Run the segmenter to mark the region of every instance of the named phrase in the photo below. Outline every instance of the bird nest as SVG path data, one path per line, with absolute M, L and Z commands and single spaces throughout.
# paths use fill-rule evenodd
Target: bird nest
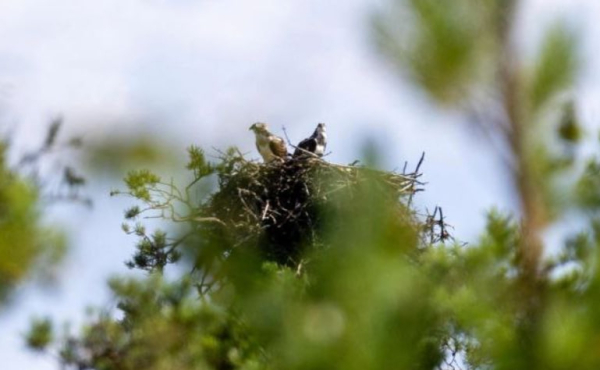
M 345 227 L 340 223 L 331 222 L 340 219 L 339 214 L 356 215 L 360 210 L 350 210 L 349 205 L 360 207 L 363 190 L 368 188 L 369 193 L 380 196 L 379 201 L 394 205 L 400 222 L 417 226 L 422 224 L 410 209 L 410 203 L 414 194 L 422 189 L 419 170 L 422 159 L 414 172 L 390 173 L 353 165 L 347 166 L 329 163 L 320 158 L 293 158 L 264 164 L 246 160 L 239 155 L 223 159 L 224 171 L 219 172 L 219 189 L 203 207 L 202 214 L 218 222 L 210 228 L 212 240 L 219 239 L 216 244 L 226 248 L 228 254 L 238 250 L 258 249 L 263 259 L 296 267 L 307 249 L 316 249 L 324 247 L 327 233 Z

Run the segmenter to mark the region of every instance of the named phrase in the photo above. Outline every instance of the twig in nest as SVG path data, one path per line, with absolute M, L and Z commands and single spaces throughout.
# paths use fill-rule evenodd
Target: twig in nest
M 200 222 L 212 222 L 220 224 L 223 226 L 227 226 L 226 223 L 219 219 L 215 217 L 198 217 L 193 219 L 195 220 L 193 221 Z
M 414 172 L 415 174 L 419 173 L 419 170 L 421 166 L 424 161 L 425 156 L 425 152 L 422 152 L 421 158 L 420 159 L 416 167 Z
M 425 233 L 429 236 L 429 243 L 433 244 L 441 241 L 442 243 L 449 239 L 454 240 L 446 228 L 450 226 L 445 223 L 442 207 L 436 206 L 434 210 L 433 214 L 428 214 L 425 219 L 424 228 Z
M 266 218 L 267 213 L 269 209 L 270 205 L 269 201 L 267 199 L 266 205 L 263 211 L 261 218 L 261 220 L 265 220 Z
M 422 152 L 421 158 L 420 159 L 412 175 L 413 179 L 415 179 L 420 176 L 419 171 L 425 157 L 425 152 Z M 410 192 L 408 203 L 407 203 L 409 207 L 413 204 L 412 203 L 414 195 L 417 191 L 417 190 L 413 188 L 412 190 L 414 191 Z M 405 169 L 406 167 L 406 161 L 405 163 Z

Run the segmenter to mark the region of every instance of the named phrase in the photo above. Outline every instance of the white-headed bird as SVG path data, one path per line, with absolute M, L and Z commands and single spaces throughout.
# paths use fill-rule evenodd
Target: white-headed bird
M 287 155 L 287 149 L 284 140 L 268 131 L 267 125 L 264 123 L 256 122 L 249 129 L 254 132 L 256 137 L 256 146 L 258 151 L 261 155 L 265 163 L 275 160 L 284 160 Z

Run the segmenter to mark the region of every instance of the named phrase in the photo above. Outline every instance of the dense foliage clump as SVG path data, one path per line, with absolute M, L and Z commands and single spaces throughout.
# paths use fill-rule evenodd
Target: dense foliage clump
M 32 277 L 42 278 L 48 282 L 55 275 L 53 270 L 63 255 L 66 247 L 62 233 L 44 219 L 43 214 L 51 204 L 59 202 L 77 202 L 89 204 L 89 200 L 82 196 L 80 189 L 86 181 L 72 166 L 58 164 L 54 154 L 80 145 L 77 137 L 64 142 L 60 136 L 61 119 L 56 119 L 51 123 L 41 144 L 33 150 L 24 154 L 15 152 L 8 138 L 0 138 L 0 309 L 10 297 L 13 290 L 20 282 Z M 41 168 L 49 166 L 53 165 L 54 171 L 49 174 L 42 173 Z

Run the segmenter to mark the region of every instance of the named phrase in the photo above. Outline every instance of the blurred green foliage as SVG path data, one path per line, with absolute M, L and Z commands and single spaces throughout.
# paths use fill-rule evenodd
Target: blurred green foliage
M 49 193 L 43 186 L 36 167 L 46 153 L 55 147 L 61 121 L 56 119 L 50 126 L 44 142 L 38 150 L 23 156 L 16 165 L 10 165 L 7 160 L 9 148 L 8 142 L 0 138 L 0 308 L 10 298 L 10 294 L 18 284 L 32 277 L 43 278 L 46 282 L 52 277 L 53 269 L 64 255 L 66 244 L 64 234 L 45 224 L 42 218 L 42 212 L 49 202 L 66 199 L 65 193 Z M 66 182 L 66 174 L 77 177 L 71 168 L 67 167 L 64 173 Z M 65 183 L 66 191 L 81 183 L 73 184 Z
M 168 144 L 163 141 L 159 141 L 154 137 L 150 135 L 137 133 L 129 135 L 123 134 L 97 138 L 94 142 L 86 143 L 86 146 L 83 158 L 85 163 L 89 166 L 91 170 L 98 172 L 108 172 L 110 175 L 118 177 L 129 170 L 132 166 L 136 167 L 151 164 L 156 166 L 161 165 L 172 166 L 177 163 L 177 158 L 174 157 L 172 149 Z
M 11 287 L 24 278 L 33 264 L 36 258 L 43 248 L 43 242 L 40 237 L 41 231 L 38 224 L 37 191 L 34 186 L 6 167 L 6 162 L 5 158 L 6 148 L 5 144 L 0 144 L 0 265 L 0 296 L 5 297 Z
M 377 45 L 392 62 L 402 65 L 419 86 L 423 88 L 441 103 L 453 104 L 465 101 L 475 92 L 473 84 L 490 78 L 489 74 L 493 72 L 493 60 L 499 55 L 496 37 L 504 6 L 501 1 L 460 0 L 449 2 L 444 2 L 433 0 L 409 0 L 405 1 L 391 1 L 387 7 L 375 16 L 374 26 Z
M 529 92 L 532 109 L 537 110 L 545 104 L 558 93 L 570 87 L 573 82 L 578 63 L 575 51 L 576 40 L 571 31 L 561 24 L 556 24 L 547 32 L 540 51 L 531 73 L 530 92 Z
M 36 350 L 42 350 L 52 342 L 53 338 L 53 324 L 50 319 L 46 318 L 38 318 L 32 320 L 31 327 L 26 337 L 27 344 L 31 349 Z

